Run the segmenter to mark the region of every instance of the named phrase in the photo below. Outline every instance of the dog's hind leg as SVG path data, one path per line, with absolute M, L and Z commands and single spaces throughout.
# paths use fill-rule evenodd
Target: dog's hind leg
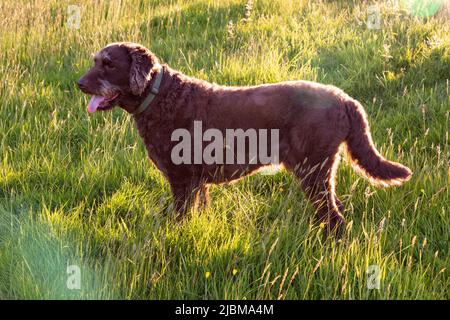
M 332 233 L 339 237 L 342 233 L 345 220 L 341 213 L 342 203 L 335 195 L 334 176 L 335 157 L 326 158 L 322 163 L 319 162 L 314 164 L 314 166 L 307 167 L 299 170 L 297 174 L 301 182 L 303 189 L 312 203 L 313 203 L 317 210 L 316 218 L 319 224 L 325 223 L 324 224 L 325 231 L 327 235 Z
M 335 198 L 335 202 L 338 208 L 340 213 L 341 213 L 341 215 L 344 213 L 345 209 L 345 207 L 341 200 L 335 195 L 334 200 Z
M 300 181 L 303 189 L 310 200 L 316 208 L 316 220 L 324 226 L 326 235 L 332 233 L 340 237 L 345 223 L 345 219 L 342 215 L 343 209 L 343 205 L 339 199 L 335 196 L 335 183 L 334 178 L 338 163 L 338 148 L 327 157 L 323 157 L 323 155 L 318 155 L 311 157 L 300 163 L 286 163 L 285 166 L 293 172 Z

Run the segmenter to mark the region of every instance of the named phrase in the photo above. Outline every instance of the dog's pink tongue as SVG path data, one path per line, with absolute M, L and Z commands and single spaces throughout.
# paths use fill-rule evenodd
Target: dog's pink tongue
M 90 99 L 87 110 L 90 113 L 94 113 L 97 109 L 99 105 L 104 99 L 104 97 L 95 95 Z

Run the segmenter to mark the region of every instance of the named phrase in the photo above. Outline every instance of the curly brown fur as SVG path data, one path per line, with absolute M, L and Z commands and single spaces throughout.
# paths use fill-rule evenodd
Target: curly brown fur
M 98 53 L 95 65 L 79 82 L 80 89 L 88 94 L 99 95 L 107 91 L 114 100 L 103 99 L 99 110 L 106 110 L 117 104 L 133 115 L 148 94 L 158 72 L 164 72 L 158 95 L 144 112 L 133 116 L 150 158 L 169 181 L 173 195 L 175 207 L 180 217 L 196 202 L 207 205 L 209 184 L 228 182 L 256 171 L 263 164 L 174 164 L 171 158 L 171 150 L 178 143 L 170 140 L 174 129 L 185 128 L 193 135 L 194 120 L 202 121 L 203 129 L 215 128 L 223 132 L 227 129 L 279 129 L 279 155 L 281 164 L 297 176 L 304 190 L 317 209 L 317 220 L 326 224 L 326 231 L 341 231 L 344 223 L 342 202 L 335 195 L 335 178 L 341 145 L 346 145 L 354 162 L 372 182 L 383 185 L 399 184 L 410 177 L 411 171 L 398 163 L 387 161 L 376 151 L 371 138 L 365 112 L 360 104 L 336 87 L 305 81 L 293 81 L 248 87 L 230 87 L 213 84 L 186 76 L 164 64 L 160 70 L 157 58 L 147 49 L 137 44 L 129 43 L 116 43 L 107 46 Z M 107 62 L 97 61 L 106 58 Z

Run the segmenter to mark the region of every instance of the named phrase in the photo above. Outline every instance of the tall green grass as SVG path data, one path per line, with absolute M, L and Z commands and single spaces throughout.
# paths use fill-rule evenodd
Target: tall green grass
M 392 1 L 381 2 L 382 23 L 380 31 L 367 29 L 367 2 L 354 1 L 288 1 L 256 0 L 249 7 L 245 1 L 170 1 L 32 1 L 1 1 L 0 6 L 0 152 L 0 298 L 25 299 L 43 298 L 160 299 L 449 299 L 449 273 L 449 125 L 450 25 L 444 16 L 422 20 L 410 16 Z M 149 161 L 130 117 L 120 110 L 89 116 L 85 110 L 88 98 L 76 89 L 76 81 L 90 65 L 90 55 L 109 42 L 127 40 L 142 43 L 173 67 L 193 76 L 222 84 L 243 85 L 299 79 L 312 80 L 339 86 L 364 104 L 369 116 L 376 145 L 385 156 L 410 166 L 414 172 L 413 179 L 400 188 L 380 190 L 370 186 L 344 162 L 339 171 L 337 189 L 346 207 L 347 228 L 343 241 L 323 240 L 320 229 L 312 223 L 313 211 L 291 176 L 282 172 L 271 177 L 255 175 L 232 185 L 213 187 L 211 208 L 193 214 L 181 225 L 173 219 L 167 182 Z M 78 4 L 81 10 L 81 29 L 67 28 L 67 5 Z M 67 288 L 69 264 L 79 266 L 82 278 L 80 291 Z M 369 264 L 380 266 L 380 290 L 367 288 Z

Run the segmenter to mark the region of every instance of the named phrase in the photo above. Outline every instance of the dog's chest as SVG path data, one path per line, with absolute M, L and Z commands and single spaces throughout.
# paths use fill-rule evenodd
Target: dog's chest
M 144 143 L 149 157 L 156 167 L 165 174 L 167 174 L 169 169 L 170 163 L 170 154 L 171 150 L 170 141 L 170 130 L 153 126 L 149 122 L 148 125 L 144 128 L 138 124 L 138 130 L 141 137 Z
M 146 143 L 146 147 L 148 154 L 149 158 L 153 161 L 158 169 L 164 172 L 166 171 L 167 163 L 167 159 L 170 159 L 170 150 L 168 145 L 167 144 L 153 143 Z

